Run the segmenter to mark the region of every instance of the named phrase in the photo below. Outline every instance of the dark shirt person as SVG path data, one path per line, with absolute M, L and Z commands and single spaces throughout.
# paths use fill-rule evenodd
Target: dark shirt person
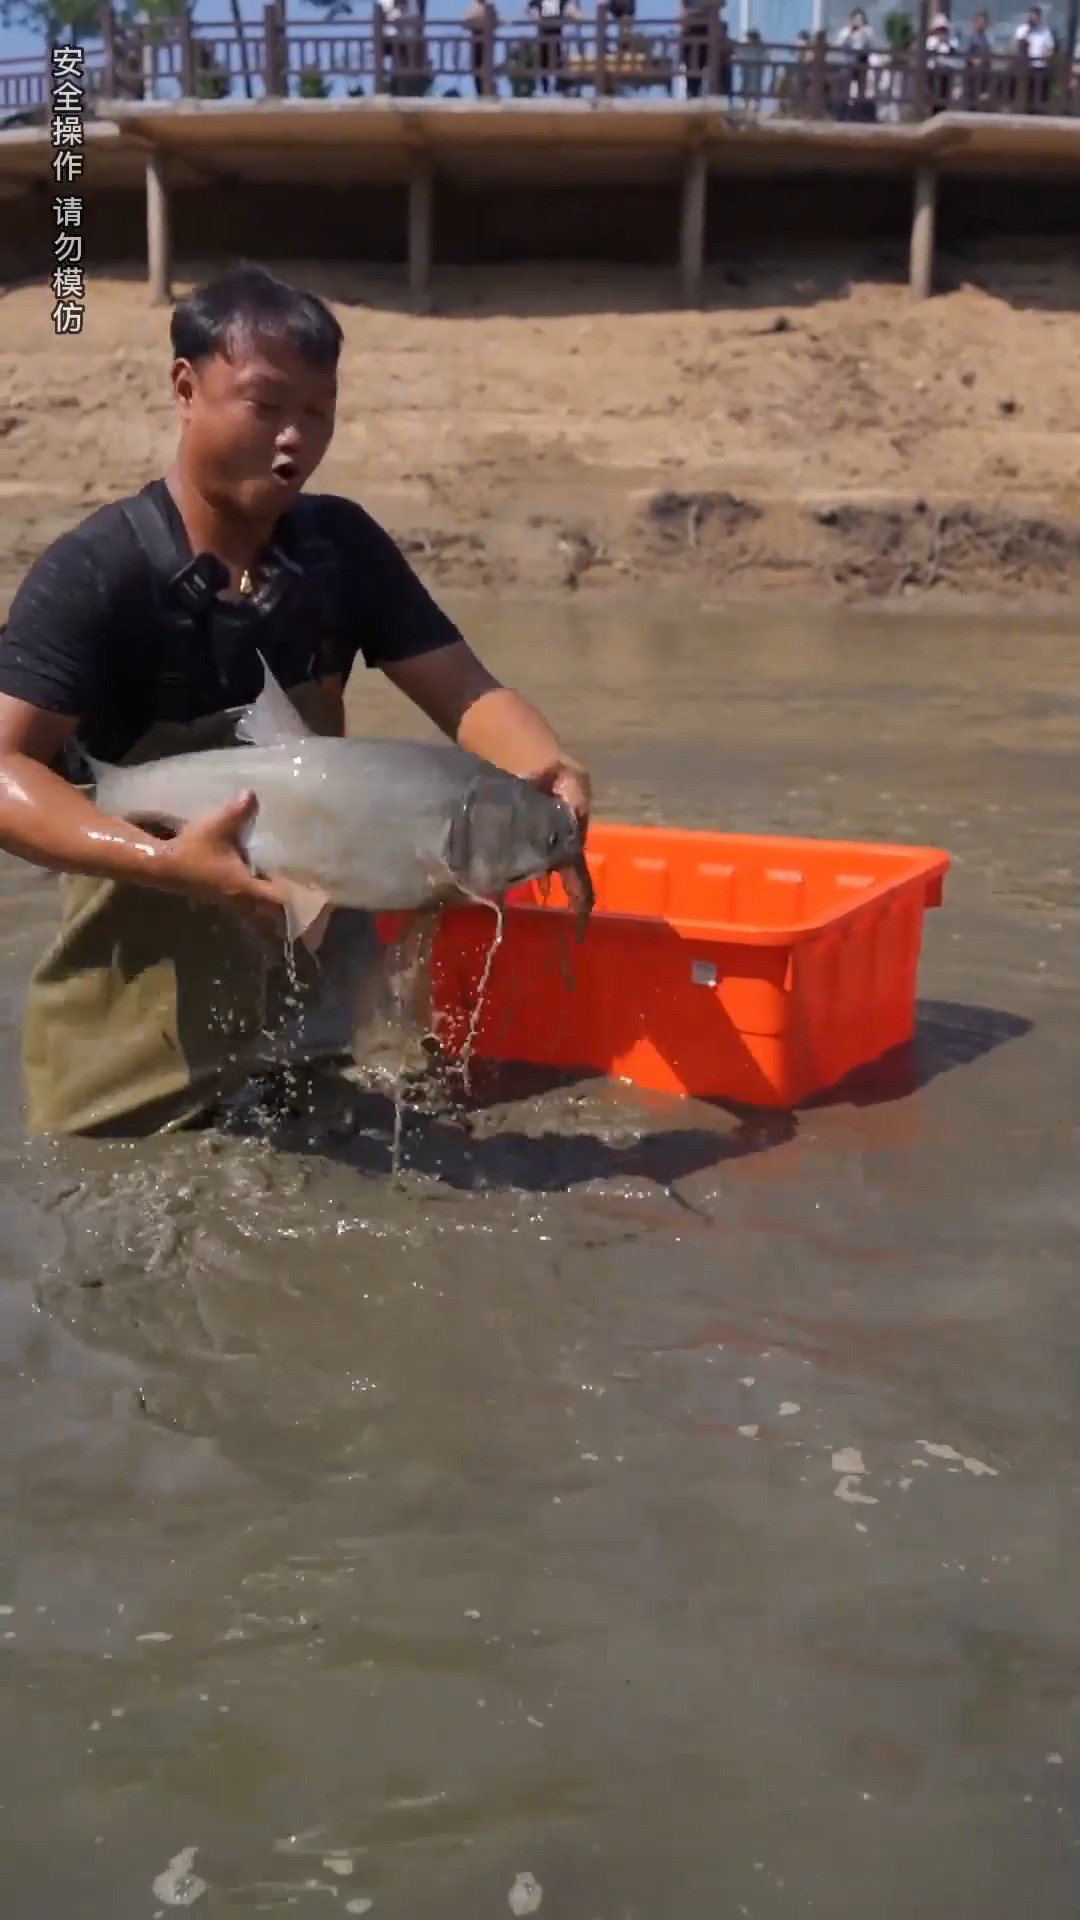
M 115 764 L 235 742 L 234 718 L 262 687 L 261 653 L 310 725 L 328 734 L 344 732 L 344 690 L 356 660 L 379 670 L 449 737 L 471 752 L 552 788 L 587 818 L 590 782 L 536 710 L 487 671 L 381 526 L 349 498 L 303 493 L 333 438 L 341 330 L 326 305 L 256 267 L 241 266 L 180 302 L 172 313 L 172 384 L 180 436 L 174 463 L 162 480 L 95 513 L 47 547 L 21 583 L 0 636 L 0 848 L 61 876 L 61 930 L 33 975 L 24 1021 L 23 1064 L 29 1122 L 34 1132 L 157 1131 L 188 1123 L 264 1068 L 275 948 L 253 936 L 258 921 L 283 953 L 281 901 L 274 883 L 249 871 L 238 839 L 257 807 L 250 792 L 167 839 L 103 814 L 88 795 L 84 755 Z
M 471 37 L 471 61 L 475 91 L 478 98 L 494 90 L 494 74 L 486 71 L 485 58 L 488 46 L 493 48 L 494 36 L 501 25 L 494 0 L 469 0 L 462 19 Z
M 527 11 L 535 18 L 537 25 L 537 43 L 538 77 L 540 90 L 545 92 L 552 88 L 557 89 L 562 59 L 562 37 L 564 20 L 579 24 L 583 22 L 584 16 L 576 0 L 527 0 Z
M 965 78 L 965 97 L 969 107 L 975 108 L 989 99 L 992 80 L 994 48 L 991 37 L 989 17 L 985 10 L 979 10 L 973 17 L 965 51 L 967 71 Z
M 979 11 L 973 17 L 966 49 L 967 58 L 973 60 L 985 60 L 991 58 L 993 53 L 993 45 L 990 34 L 989 17 L 985 11 Z

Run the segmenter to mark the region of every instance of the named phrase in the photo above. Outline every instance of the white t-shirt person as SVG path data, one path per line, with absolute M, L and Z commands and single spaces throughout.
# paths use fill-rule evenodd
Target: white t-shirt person
M 1040 7 L 1033 7 L 1029 10 L 1027 18 L 1017 29 L 1014 37 L 1017 48 L 1025 47 L 1030 66 L 1041 68 L 1047 65 L 1056 48 L 1055 36 L 1045 21 Z

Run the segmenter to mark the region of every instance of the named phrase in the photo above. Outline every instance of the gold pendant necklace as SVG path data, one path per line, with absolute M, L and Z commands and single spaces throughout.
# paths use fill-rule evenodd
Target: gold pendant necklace
M 245 597 L 250 597 L 254 591 L 254 585 L 251 573 L 249 569 L 245 568 L 242 573 L 240 578 L 239 587 L 240 594 Z

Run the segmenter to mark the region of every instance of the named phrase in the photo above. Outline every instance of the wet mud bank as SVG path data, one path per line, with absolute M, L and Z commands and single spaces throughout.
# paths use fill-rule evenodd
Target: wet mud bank
M 466 492 L 448 489 L 427 516 L 394 496 L 367 497 L 423 579 L 436 590 L 613 597 L 642 592 L 659 601 L 666 596 L 810 601 L 824 608 L 830 604 L 918 602 L 1010 607 L 1065 605 L 1080 591 L 1080 519 L 965 500 L 873 499 L 828 493 L 812 501 L 783 501 L 712 487 L 642 487 L 625 496 L 615 485 L 595 483 L 587 511 L 567 514 L 565 490 L 550 488 L 545 475 L 534 491 L 524 487 L 518 501 L 469 508 Z M 5 527 L 0 612 L 21 575 L 49 541 L 79 521 L 85 509 L 60 508 Z
M 777 240 L 772 258 L 734 263 L 711 285 L 704 309 L 672 311 L 669 278 L 652 269 L 544 265 L 440 270 L 437 312 L 404 308 L 400 275 L 300 261 L 280 266 L 330 299 L 346 337 L 335 437 L 316 484 L 359 500 L 403 542 L 424 578 L 442 588 L 599 598 L 605 594 L 813 601 L 816 605 L 971 599 L 1014 607 L 1073 598 L 1080 583 L 1080 493 L 1073 428 L 1080 406 L 1080 268 L 1058 243 L 974 249 L 955 285 L 920 303 L 865 249 L 840 258 L 813 246 L 783 252 Z M 5 508 L 0 573 L 17 575 L 49 540 L 106 500 L 134 491 L 167 468 L 175 446 L 166 309 L 147 310 L 141 285 L 122 272 L 91 278 L 86 334 L 57 345 L 43 328 L 44 285 L 11 287 L 0 302 L 0 502 Z M 222 264 L 188 262 L 191 280 Z
M 1006 604 L 1071 597 L 1080 586 L 1080 522 L 961 501 L 938 503 L 925 498 L 869 503 L 839 497 L 810 504 L 774 501 L 709 488 L 680 491 L 657 488 L 619 513 L 572 521 L 555 510 L 532 512 L 521 525 L 485 519 L 469 526 L 424 525 L 397 536 L 416 565 L 433 579 L 455 587 L 601 591 L 634 583 L 659 593 L 668 588 L 736 595 L 810 596 L 820 603 L 860 599 L 876 602 L 919 596 L 937 599 L 981 597 Z

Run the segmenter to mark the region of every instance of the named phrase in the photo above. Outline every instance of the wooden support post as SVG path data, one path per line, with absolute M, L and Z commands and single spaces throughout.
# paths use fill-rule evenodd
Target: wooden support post
M 933 290 L 937 188 L 937 175 L 933 166 L 923 165 L 916 172 L 910 247 L 910 288 L 916 297 L 922 299 L 929 298 Z
M 680 246 L 679 264 L 682 299 L 687 307 L 701 306 L 703 284 L 707 188 L 707 170 L 705 148 L 697 143 L 686 153 L 681 190 Z
M 1069 0 L 1063 45 L 1059 46 L 1056 89 L 1057 99 L 1054 111 L 1063 114 L 1068 112 L 1073 85 L 1074 52 L 1080 39 L 1080 0 Z
M 430 159 L 425 153 L 415 152 L 411 155 L 408 188 L 408 224 L 407 251 L 409 292 L 418 300 L 425 300 L 430 293 L 433 229 L 433 171 Z
M 163 154 L 152 148 L 146 157 L 146 191 L 148 279 L 152 304 L 167 304 L 172 299 L 172 268 L 168 192 Z

